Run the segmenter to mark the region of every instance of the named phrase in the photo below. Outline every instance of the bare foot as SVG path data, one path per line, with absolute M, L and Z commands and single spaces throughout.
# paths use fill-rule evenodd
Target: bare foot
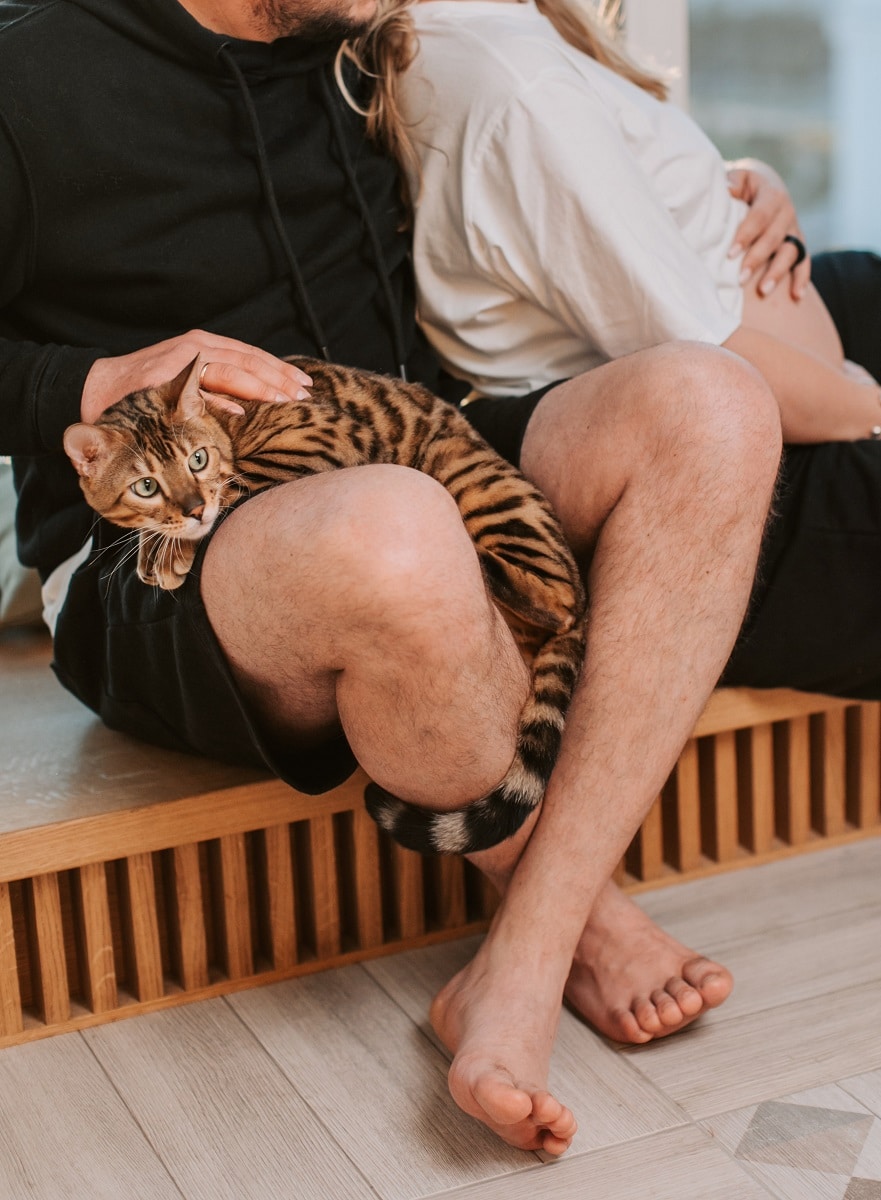
M 491 967 L 492 954 L 486 941 L 473 960 L 441 990 L 431 1006 L 431 1022 L 439 1037 L 455 1056 L 449 1072 L 449 1087 L 456 1104 L 511 1145 L 522 1150 L 542 1150 L 554 1156 L 563 1154 L 571 1143 L 577 1125 L 571 1112 L 546 1090 L 546 1081 L 551 1051 L 559 1019 L 561 996 L 552 988 L 543 987 L 539 978 L 527 979 L 523 970 L 495 972 Z
M 566 999 L 577 1012 L 600 1032 L 617 1041 L 642 1043 L 677 1032 L 706 1011 L 721 1004 L 732 991 L 733 978 L 724 966 L 700 956 L 665 933 L 611 882 L 599 896 L 580 941 L 565 990 Z

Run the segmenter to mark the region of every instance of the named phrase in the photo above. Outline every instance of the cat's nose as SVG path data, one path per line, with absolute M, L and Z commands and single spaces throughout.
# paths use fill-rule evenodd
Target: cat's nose
M 203 500 L 194 498 L 189 505 L 184 507 L 184 511 L 186 516 L 201 520 L 203 515 L 205 506 Z

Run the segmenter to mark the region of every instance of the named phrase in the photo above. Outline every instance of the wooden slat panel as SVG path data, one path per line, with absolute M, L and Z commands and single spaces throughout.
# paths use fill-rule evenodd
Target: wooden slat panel
M 396 915 L 400 936 L 405 939 L 422 935 L 425 931 L 425 916 L 424 911 L 422 858 L 417 854 L 403 848 L 396 843 L 392 843 L 392 858 Z
M 775 758 L 777 779 L 776 798 L 776 827 L 778 836 L 789 845 L 796 846 L 806 843 L 810 837 L 810 744 L 809 717 L 803 716 L 775 726 L 774 730 Z
M 23 1029 L 21 999 L 14 931 L 14 926 L 9 887 L 8 883 L 0 883 L 0 1036 L 13 1036 Z
M 628 870 L 638 881 L 655 880 L 664 874 L 664 818 L 660 796 L 653 804 L 624 857 Z
M 315 925 L 315 948 L 318 958 L 329 957 L 340 952 L 341 926 L 333 819 L 329 813 L 312 819 L 309 823 L 309 848 L 312 873 L 311 884 Z
M 98 1014 L 116 1008 L 118 1002 L 115 964 L 106 872 L 104 864 L 88 864 L 75 873 L 75 892 L 78 942 L 80 950 L 80 969 L 85 1000 L 89 1008 Z
M 196 842 L 174 847 L 169 857 L 171 880 L 167 890 L 169 894 L 169 917 L 171 948 L 176 972 L 181 986 L 188 991 L 208 985 L 209 979 L 202 885 L 199 858 L 199 847 Z
M 738 855 L 738 774 L 735 731 L 717 733 L 712 740 L 711 756 L 712 765 L 704 798 L 704 851 L 711 859 L 720 864 L 734 861 Z
M 740 800 L 740 836 L 745 847 L 754 854 L 766 853 L 772 848 L 775 835 L 775 778 L 773 734 L 771 725 L 765 724 L 738 733 L 738 760 Z
M 491 918 L 495 914 L 500 902 L 500 898 L 496 888 L 485 875 L 469 864 L 466 870 L 466 880 L 470 871 L 476 875 L 477 885 L 478 916 L 487 919 Z M 623 875 L 623 862 L 619 868 Z
M 437 860 L 437 872 L 434 878 L 434 885 L 437 891 L 437 910 L 439 923 L 442 928 L 448 929 L 463 925 L 467 922 L 464 860 L 456 856 L 444 855 Z
M 133 808 L 117 810 L 111 806 L 112 796 L 107 796 L 108 810 L 69 820 L 60 815 L 57 821 L 21 829 L 11 828 L 0 837 L 0 879 L 12 880 L 31 874 L 73 869 L 87 862 L 118 860 L 127 856 L 134 846 L 143 852 L 165 850 L 184 842 L 204 842 L 242 830 L 255 830 L 286 821 L 307 820 L 316 815 L 350 811 L 362 802 L 366 777 L 358 771 L 350 780 L 328 794 L 314 797 L 298 793 L 279 780 L 271 780 Z M 168 783 L 169 775 L 159 772 L 154 789 L 161 791 Z M 75 812 L 78 807 L 76 797 L 70 797 L 69 808 Z M 17 815 L 27 811 L 24 805 L 19 805 Z M 176 756 L 191 761 L 189 756 Z
M 32 967 L 35 997 L 46 1025 L 60 1024 L 68 1019 L 71 1012 L 58 877 L 55 873 L 37 876 L 28 881 L 26 888 L 28 915 L 33 952 Z
M 218 839 L 217 848 L 221 892 L 218 916 L 223 945 L 224 965 L 229 978 L 236 979 L 253 973 L 253 955 L 245 835 L 240 833 Z
M 810 718 L 811 732 L 812 778 L 811 791 L 812 825 L 815 830 L 824 836 L 833 836 L 844 831 L 846 823 L 845 812 L 845 710 L 837 710 Z
M 138 1000 L 145 1001 L 163 996 L 164 986 L 157 912 L 155 883 L 152 853 L 131 855 L 120 863 L 120 871 L 122 918 L 127 957 L 128 974 L 131 988 Z
M 881 703 L 861 704 L 848 712 L 847 785 L 847 800 L 846 811 L 847 819 L 859 829 L 870 829 L 878 825 L 881 814 Z
M 363 949 L 381 945 L 384 941 L 378 827 L 362 807 L 353 812 L 353 862 L 358 944 Z
M 677 830 L 675 862 L 676 869 L 683 872 L 695 869 L 701 861 L 701 830 L 698 746 L 695 739 L 691 739 L 684 748 L 674 771 L 676 788 Z
M 297 963 L 297 923 L 295 905 L 290 828 L 287 823 L 266 829 L 263 836 L 265 881 L 269 940 L 272 964 L 275 969 L 282 969 Z
M 720 732 L 753 726 L 758 724 L 775 723 L 848 706 L 852 701 L 838 697 L 786 689 L 719 688 L 713 693 L 695 728 L 694 737 L 712 736 Z

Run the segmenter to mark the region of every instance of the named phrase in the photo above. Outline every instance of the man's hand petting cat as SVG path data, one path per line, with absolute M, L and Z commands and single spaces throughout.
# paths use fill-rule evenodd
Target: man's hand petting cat
M 200 330 L 195 330 L 126 355 L 96 360 L 86 378 L 81 405 L 81 420 L 91 423 L 109 406 L 133 391 L 158 384 L 176 376 L 189 363 L 198 357 L 201 361 L 200 386 L 211 394 L 212 402 L 233 412 L 242 411 L 234 401 L 238 398 L 275 403 L 308 398 L 311 378 L 299 369 L 267 352 L 236 340 Z

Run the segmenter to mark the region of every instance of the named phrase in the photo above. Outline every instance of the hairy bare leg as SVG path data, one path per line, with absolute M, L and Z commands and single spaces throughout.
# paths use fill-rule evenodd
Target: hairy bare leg
M 431 1013 L 436 1030 L 455 1055 L 450 1072 L 451 1092 L 462 1108 L 487 1124 L 513 1145 L 563 1153 L 575 1129 L 571 1113 L 546 1092 L 547 1068 L 562 999 L 574 962 L 581 977 L 571 987 L 590 1019 L 608 1028 L 647 986 L 622 977 L 620 959 L 609 971 L 596 946 L 608 941 L 610 925 L 632 938 L 632 921 L 607 887 L 612 871 L 671 769 L 727 659 L 745 610 L 779 457 L 779 422 L 775 403 L 757 375 L 726 353 L 681 345 L 635 355 L 554 390 L 540 405 L 528 430 L 523 452 L 523 468 L 552 500 L 573 546 L 590 564 L 591 619 L 585 668 L 569 716 L 561 753 L 539 817 L 519 836 L 472 859 L 492 877 L 508 880 L 497 916 L 475 959 L 437 996 Z M 679 958 L 672 973 L 673 939 L 668 939 L 652 993 L 668 986 L 685 1020 L 694 1001 L 670 974 L 690 985 L 691 967 Z M 589 959 L 603 983 L 588 1000 L 584 966 Z

